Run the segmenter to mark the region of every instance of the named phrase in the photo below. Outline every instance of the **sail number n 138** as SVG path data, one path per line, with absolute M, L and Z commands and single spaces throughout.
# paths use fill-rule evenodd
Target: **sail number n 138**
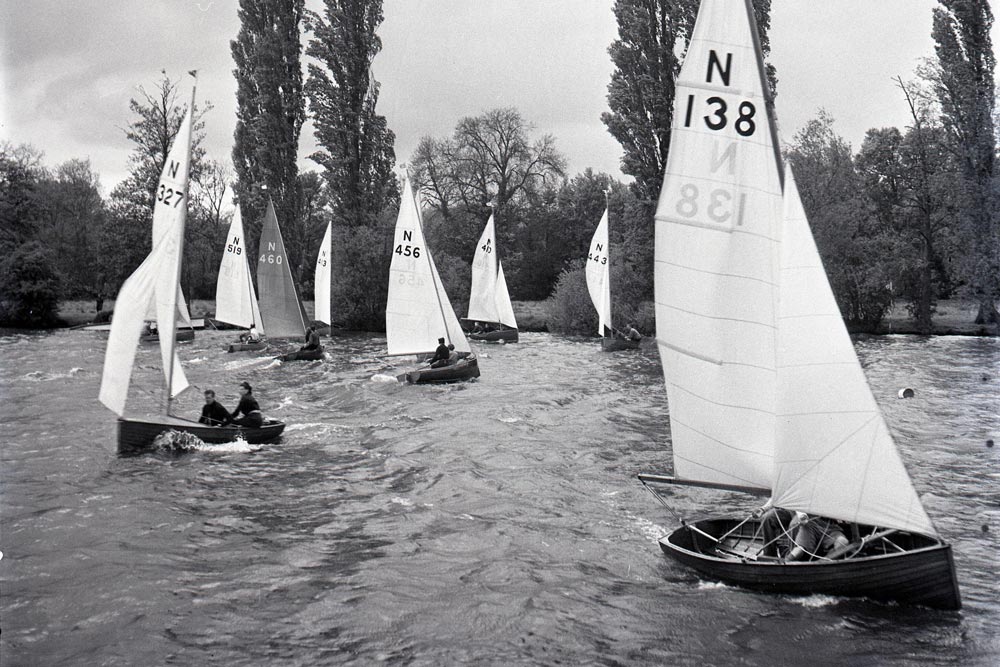
M 711 221 L 721 224 L 729 222 L 735 213 L 737 225 L 742 225 L 742 218 L 746 200 L 746 193 L 734 193 L 722 188 L 714 188 L 706 194 L 700 191 L 697 185 L 690 183 L 686 183 L 680 186 L 680 196 L 677 200 L 675 206 L 675 212 L 684 218 L 693 218 L 703 211 Z
M 734 112 L 724 98 L 717 96 L 712 96 L 703 100 L 705 114 L 701 117 L 708 129 L 715 131 L 721 131 L 731 124 L 739 136 L 747 137 L 752 136 L 757 128 L 754 119 L 756 112 L 756 107 L 751 101 L 744 100 L 739 103 Z M 684 127 L 691 127 L 696 106 L 698 106 L 695 94 L 688 94 L 684 118 Z

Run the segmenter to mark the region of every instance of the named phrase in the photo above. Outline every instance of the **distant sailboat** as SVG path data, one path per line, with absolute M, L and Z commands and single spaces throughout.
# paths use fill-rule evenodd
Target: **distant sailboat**
M 678 81 L 670 152 L 656 214 L 655 278 L 657 337 L 667 388 L 675 476 L 639 475 L 644 484 L 684 484 L 770 495 L 767 507 L 802 513 L 815 522 L 842 521 L 844 545 L 797 560 L 774 557 L 780 539 L 797 539 L 795 532 L 765 537 L 764 522 L 756 512 L 745 519 L 722 517 L 687 522 L 659 541 L 664 553 L 710 577 L 771 592 L 857 596 L 955 609 L 962 606 L 950 547 L 940 539 L 921 504 L 855 354 L 822 265 L 790 171 L 783 177 L 751 0 L 702 0 L 692 39 Z
M 161 359 L 164 372 L 167 398 L 165 414 L 151 418 L 124 418 L 124 414 L 139 337 L 147 314 L 152 308 L 160 330 L 171 331 L 176 327 L 180 294 L 179 280 L 184 242 L 184 228 L 186 216 L 194 92 L 192 102 L 167 157 L 160 179 L 154 206 L 153 225 L 156 235 L 152 250 L 137 270 L 126 280 L 118 294 L 107 347 L 99 399 L 118 415 L 118 449 L 120 453 L 133 453 L 149 447 L 157 435 L 169 430 L 192 433 L 206 442 L 228 442 L 239 436 L 252 443 L 265 442 L 278 438 L 285 426 L 280 422 L 269 422 L 260 428 L 210 427 L 170 415 L 171 401 L 189 386 L 175 349 L 175 339 L 169 336 L 160 338 Z
M 331 265 L 330 260 L 332 251 L 331 242 L 332 223 L 328 222 L 317 257 L 315 268 L 314 290 L 315 308 L 315 315 L 314 319 L 332 327 L 331 304 Z
M 478 361 L 471 349 L 442 285 L 432 256 L 426 245 L 415 198 L 408 177 L 404 183 L 394 236 L 386 312 L 386 327 L 388 355 L 431 355 L 438 345 L 439 337 L 455 346 L 455 352 L 465 356 L 453 364 L 438 368 L 423 367 L 404 374 L 399 379 L 414 383 L 453 382 L 479 377 Z
M 306 331 L 305 318 L 291 271 L 291 263 L 286 252 L 273 204 L 269 198 L 265 215 L 258 252 L 258 265 L 257 274 L 260 297 L 260 312 L 270 340 L 281 339 L 304 339 Z M 283 361 L 304 360 L 320 360 L 324 353 L 320 350 L 294 351 L 280 357 Z
M 598 316 L 598 332 L 602 337 L 602 350 L 613 351 L 639 348 L 639 342 L 630 340 L 616 333 L 612 325 L 610 283 L 609 214 L 607 207 L 593 236 L 587 256 L 586 273 L 587 287 Z
M 491 215 L 478 242 L 471 268 L 472 276 L 468 315 L 462 322 L 463 327 L 470 332 L 471 340 L 517 342 L 518 334 L 517 325 L 501 264 L 496 253 L 495 226 L 494 216 Z M 478 331 L 476 325 L 487 329 Z
M 228 233 L 217 281 L 216 300 L 216 320 L 243 328 L 255 330 L 258 335 L 263 335 L 264 331 L 256 293 L 250 271 L 240 208 L 237 205 Z M 228 352 L 260 350 L 267 345 L 263 341 L 253 342 L 245 339 L 240 342 L 229 345 Z

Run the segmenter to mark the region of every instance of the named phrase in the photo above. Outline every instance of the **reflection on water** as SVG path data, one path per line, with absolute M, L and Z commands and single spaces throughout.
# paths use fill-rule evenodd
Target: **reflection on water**
M 1000 657 L 997 635 L 1000 509 L 1000 449 L 984 446 L 1000 434 L 1000 344 L 990 339 L 893 336 L 861 339 L 857 350 L 929 513 L 954 550 L 966 608 L 958 614 L 822 596 L 768 596 L 707 581 L 661 555 L 655 541 L 678 522 L 634 481 L 637 472 L 668 472 L 669 433 L 665 394 L 655 350 L 605 354 L 595 341 L 525 333 L 520 344 L 478 347 L 482 376 L 477 382 L 441 387 L 405 386 L 383 380 L 403 370 L 402 361 L 384 357 L 385 338 L 352 335 L 330 341 L 326 362 L 287 363 L 222 351 L 229 334 L 206 331 L 180 350 L 193 390 L 178 400 L 177 411 L 197 415 L 200 389 L 211 387 L 229 408 L 236 403 L 238 382 L 251 381 L 265 412 L 290 424 L 280 445 L 208 447 L 180 456 L 163 453 L 124 459 L 114 456 L 115 420 L 96 400 L 105 339 L 92 332 L 0 337 L 2 440 L 0 601 L 4 623 L 0 643 L 5 664 L 304 664 L 340 663 L 637 664 L 996 664 Z M 745 496 L 698 489 L 671 489 L 670 509 L 687 518 L 746 507 Z M 161 400 L 158 351 L 142 348 L 129 405 L 138 412 L 158 410 Z M 903 386 L 915 388 L 913 399 L 895 398 Z

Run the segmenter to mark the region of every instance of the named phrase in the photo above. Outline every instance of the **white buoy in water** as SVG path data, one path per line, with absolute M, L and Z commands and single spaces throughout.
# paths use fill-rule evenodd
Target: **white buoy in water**
M 898 398 L 904 399 L 907 398 L 912 398 L 915 396 L 915 392 L 912 388 L 906 387 L 898 391 Z

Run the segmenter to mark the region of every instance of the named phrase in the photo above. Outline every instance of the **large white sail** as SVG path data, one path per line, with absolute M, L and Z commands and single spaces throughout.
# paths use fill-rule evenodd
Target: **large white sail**
M 586 268 L 586 278 L 588 290 L 599 318 L 598 327 L 598 333 L 603 336 L 606 328 L 611 328 L 610 277 L 610 267 L 608 241 L 609 237 L 608 228 L 608 210 L 606 209 L 593 236 L 588 253 Z
M 936 534 L 918 498 L 858 360 L 831 289 L 807 221 L 790 168 L 785 178 L 778 330 L 778 413 L 773 502 L 777 506 L 853 522 L 931 534 Z
M 328 325 L 332 325 L 330 296 L 331 284 L 331 266 L 330 262 L 331 254 L 331 224 L 329 221 L 316 259 L 314 286 L 315 319 Z
M 147 311 L 154 300 L 154 293 L 165 254 L 162 245 L 154 249 L 124 283 L 118 293 L 107 345 L 99 397 L 103 404 L 120 416 L 124 414 L 135 356 Z
M 275 339 L 304 338 L 306 325 L 291 272 L 291 265 L 285 248 L 272 202 L 269 200 L 265 215 L 258 252 L 259 255 L 257 273 L 260 292 L 260 309 L 269 337 Z
M 497 259 L 495 249 L 495 227 L 494 216 L 491 215 L 479 239 L 471 266 L 471 287 L 468 311 L 468 319 L 489 322 L 499 322 L 496 296 L 497 274 Z
M 256 326 L 259 333 L 264 334 L 255 290 L 249 268 L 248 256 L 240 208 L 237 206 L 229 229 L 217 281 L 215 319 L 240 327 L 248 328 L 252 325 Z
M 498 321 L 502 324 L 510 327 L 516 329 L 517 325 L 501 262 L 497 260 L 498 270 L 496 293 L 496 300 L 498 316 Z
M 435 351 L 438 338 L 443 337 L 460 351 L 471 351 L 442 285 L 432 258 L 426 245 L 415 199 L 407 176 L 404 183 L 395 230 L 390 268 L 386 316 L 387 347 L 390 355 L 420 354 Z
M 763 79 L 746 4 L 741 0 L 703 0 L 677 85 L 669 156 L 656 214 L 655 285 L 657 337 L 668 393 L 675 472 L 680 477 L 714 483 L 771 488 L 775 435 L 777 264 L 781 214 L 781 184 L 766 106 Z

